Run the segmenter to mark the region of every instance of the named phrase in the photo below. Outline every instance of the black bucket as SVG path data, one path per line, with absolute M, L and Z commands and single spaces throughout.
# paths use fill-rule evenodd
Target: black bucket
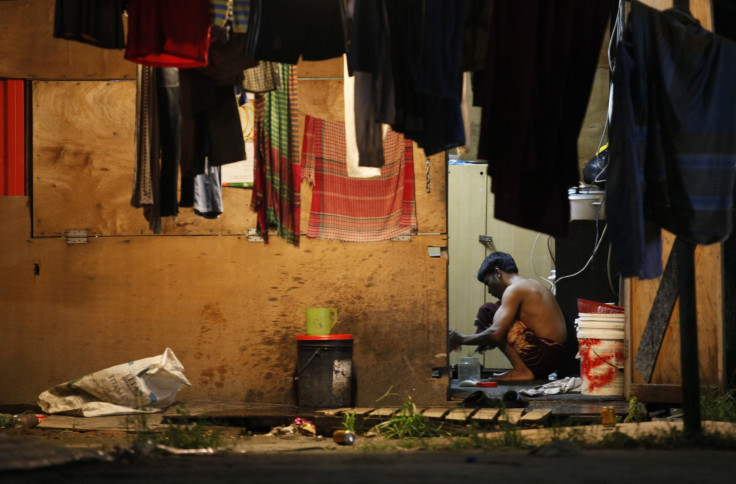
M 352 406 L 352 362 L 353 340 L 352 335 L 346 334 L 336 334 L 323 336 L 301 335 L 297 336 L 298 355 L 297 380 L 297 398 L 299 406 L 310 408 L 336 408 Z

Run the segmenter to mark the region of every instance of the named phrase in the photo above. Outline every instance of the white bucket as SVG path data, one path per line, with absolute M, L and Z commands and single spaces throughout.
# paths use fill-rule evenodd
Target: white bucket
M 623 341 L 624 337 L 623 324 L 620 329 L 603 329 L 590 327 L 584 323 L 580 324 L 577 333 L 579 347 L 581 374 L 581 395 L 610 395 L 623 396 L 624 376 L 623 372 L 624 360 L 624 346 Z

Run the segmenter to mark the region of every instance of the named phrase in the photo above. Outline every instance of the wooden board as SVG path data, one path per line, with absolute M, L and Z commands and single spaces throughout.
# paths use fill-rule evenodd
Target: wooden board
M 468 420 L 475 411 L 477 409 L 471 408 L 457 408 L 450 411 L 444 418 L 444 420 L 458 423 L 462 423 Z
M 39 423 L 38 428 L 45 429 L 71 429 L 77 431 L 121 431 L 134 432 L 138 431 L 162 429 L 168 426 L 162 423 L 163 415 L 159 413 L 155 414 L 148 414 L 143 417 L 139 415 L 113 416 L 89 417 L 78 417 L 59 415 L 48 415 L 45 420 Z
M 431 408 L 423 409 L 422 414 L 431 419 L 440 419 L 446 415 L 450 410 L 449 408 L 445 407 L 435 407 Z
M 544 422 L 551 414 L 552 410 L 548 409 L 533 409 L 523 414 L 518 421 L 518 424 L 521 425 L 538 424 Z
M 507 422 L 516 425 L 522 416 L 525 410 L 526 409 L 520 408 L 504 408 L 498 417 L 498 422 Z
M 105 49 L 74 41 L 53 38 L 54 12 L 55 0 L 16 0 L 12 1 L 0 1 L 0 28 L 4 40 L 0 44 L 0 77 L 26 79 L 135 79 L 135 64 L 124 59 L 124 50 Z
M 722 309 L 722 272 L 721 243 L 707 246 L 697 246 L 695 252 L 695 270 L 698 331 L 698 341 L 701 384 L 722 387 L 724 380 L 722 361 L 723 350 L 722 333 L 723 318 Z M 676 304 L 670 317 L 659 354 L 649 382 L 635 371 L 630 373 L 630 385 L 629 396 L 633 395 L 630 390 L 636 387 L 641 390 L 643 384 L 664 385 L 680 384 L 681 380 L 679 323 L 679 304 Z M 629 353 L 635 362 L 637 353 L 652 306 L 659 288 L 660 279 L 643 280 L 630 279 L 630 303 L 629 308 L 630 328 Z M 669 255 L 675 236 L 663 230 L 663 263 Z M 671 392 L 665 392 L 661 396 L 671 403 Z M 647 393 L 650 399 L 658 394 L 655 389 Z
M 673 310 L 679 294 L 679 280 L 680 274 L 678 264 L 677 250 L 672 249 L 669 255 L 650 311 L 634 361 L 634 367 L 647 382 L 651 381 L 651 377 L 666 331 Z
M 481 408 L 474 414 L 472 416 L 471 420 L 474 421 L 487 422 L 496 420 L 502 410 L 495 408 Z
M 398 411 L 398 407 L 383 407 L 372 410 L 368 415 L 368 417 L 389 417 Z

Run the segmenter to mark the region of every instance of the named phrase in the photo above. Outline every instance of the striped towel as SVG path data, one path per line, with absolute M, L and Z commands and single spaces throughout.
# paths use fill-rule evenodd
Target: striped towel
M 313 185 L 313 194 L 307 234 L 307 238 L 320 238 L 358 242 L 372 242 L 386 240 L 409 233 L 417 228 L 417 221 L 414 191 L 413 143 L 396 132 L 389 130 L 384 141 L 385 164 L 379 177 L 370 179 L 350 178 L 347 173 L 345 123 L 337 121 L 327 121 L 306 115 L 302 150 L 302 169 L 304 180 Z
M 212 24 L 219 26 L 224 26 L 228 19 L 232 19 L 232 24 L 233 32 L 238 33 L 247 33 L 251 10 L 251 0 L 209 0 L 209 6 L 210 20 Z

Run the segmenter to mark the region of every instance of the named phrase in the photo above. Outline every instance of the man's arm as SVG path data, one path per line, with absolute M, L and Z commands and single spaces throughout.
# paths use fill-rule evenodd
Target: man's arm
M 450 330 L 449 335 L 449 343 L 451 348 L 460 345 L 472 345 L 485 346 L 491 348 L 495 348 L 498 344 L 504 340 L 509 329 L 516 319 L 516 315 L 523 299 L 524 292 L 523 288 L 511 286 L 506 289 L 503 295 L 500 306 L 496 312 L 493 319 L 493 324 L 488 328 L 476 334 L 466 335 L 454 330 Z

